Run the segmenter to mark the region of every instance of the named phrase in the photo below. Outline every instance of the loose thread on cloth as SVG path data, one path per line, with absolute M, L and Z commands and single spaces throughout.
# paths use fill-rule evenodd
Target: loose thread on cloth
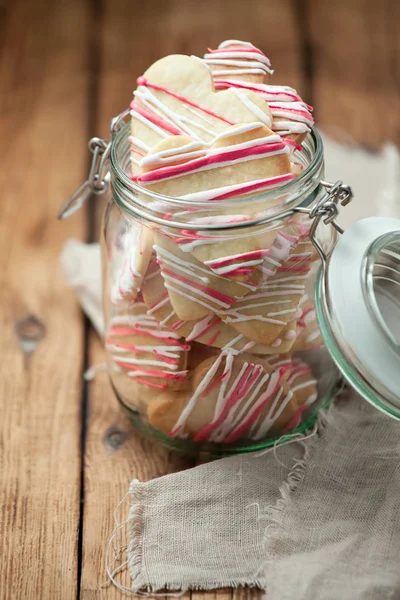
M 144 494 L 144 490 L 137 485 L 141 483 L 139 480 L 132 480 L 129 490 L 118 504 L 114 512 L 115 527 L 107 545 L 105 557 L 105 564 L 108 580 L 103 587 L 106 587 L 112 584 L 118 589 L 124 592 L 140 596 L 181 596 L 185 592 L 169 593 L 163 592 L 155 593 L 150 590 L 140 589 L 146 587 L 144 582 L 141 577 L 141 562 L 142 554 L 141 550 L 142 538 L 142 513 L 145 507 L 143 502 Z M 130 574 L 137 572 L 137 577 L 132 577 L 132 583 L 130 587 L 126 586 L 117 580 L 117 576 L 127 572 L 128 566 Z M 122 521 L 119 520 L 119 513 L 123 506 L 129 506 L 129 516 Z M 137 553 L 133 561 L 129 560 L 128 546 L 134 543 Z M 121 563 L 121 557 L 126 552 L 128 557 Z M 133 583 L 137 578 L 137 584 Z

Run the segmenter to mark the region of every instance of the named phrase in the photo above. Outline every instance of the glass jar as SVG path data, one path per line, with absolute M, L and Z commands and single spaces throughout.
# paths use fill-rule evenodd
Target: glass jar
M 287 440 L 291 435 L 308 431 L 317 420 L 319 410 L 333 399 L 340 380 L 338 369 L 365 398 L 396 418 L 400 418 L 400 400 L 396 401 L 396 386 L 376 388 L 379 377 L 370 360 L 358 361 L 360 346 L 345 337 L 352 324 L 345 290 L 350 281 L 341 279 L 340 261 L 348 268 L 353 263 L 352 281 L 362 281 L 351 258 L 355 235 L 350 227 L 337 244 L 338 233 L 344 233 L 336 221 L 339 203 L 345 205 L 352 197 L 351 190 L 339 182 L 333 185 L 324 182 L 322 139 L 314 129 L 293 156 L 299 175 L 270 191 L 238 199 L 229 198 L 229 185 L 220 199 L 210 202 L 200 195 L 191 195 L 190 199 L 161 196 L 134 183 L 130 177 L 129 126 L 124 113 L 112 121 L 110 144 L 95 137 L 90 146 L 94 156 L 89 179 L 71 198 L 61 212 L 69 214 L 82 204 L 90 191 L 102 194 L 111 174 L 111 198 L 104 214 L 101 245 L 102 249 L 105 343 L 110 379 L 118 399 L 136 428 L 167 446 L 187 454 L 205 453 L 212 456 L 259 450 Z M 389 295 L 378 286 L 383 264 L 366 257 L 382 256 L 382 244 L 360 254 L 367 283 L 360 293 L 369 299 L 370 327 L 382 326 L 380 297 Z M 381 231 L 400 229 L 397 221 Z M 389 296 L 396 298 L 394 283 Z M 396 345 L 391 333 L 390 350 Z M 342 248 L 336 257 L 336 244 Z M 393 260 L 392 248 L 387 256 Z M 364 334 L 362 345 L 368 346 Z M 396 359 L 400 367 L 400 351 Z
M 307 430 L 317 417 L 318 409 L 330 401 L 337 387 L 338 373 L 323 346 L 316 321 L 313 300 L 314 281 L 320 257 L 309 237 L 311 222 L 309 213 L 327 193 L 323 184 L 323 152 L 321 138 L 315 131 L 294 156 L 302 173 L 288 183 L 269 192 L 240 199 L 209 202 L 162 197 L 137 186 L 129 177 L 129 129 L 126 125 L 115 135 L 111 150 L 111 180 L 112 196 L 105 213 L 102 231 L 104 306 L 106 330 L 105 341 L 110 377 L 117 396 L 135 426 L 170 446 L 186 453 L 202 452 L 221 453 L 250 451 L 267 447 L 283 436 Z M 327 252 L 334 246 L 336 230 L 329 226 L 319 230 L 319 241 Z

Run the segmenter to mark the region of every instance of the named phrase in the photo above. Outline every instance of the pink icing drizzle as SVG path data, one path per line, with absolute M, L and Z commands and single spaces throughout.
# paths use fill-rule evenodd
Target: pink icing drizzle
M 207 52 L 213 54 L 220 53 L 224 54 L 232 52 L 255 53 L 259 54 L 267 58 L 263 52 L 259 49 L 254 47 L 250 47 L 236 46 L 232 45 L 227 47 L 219 48 L 215 49 L 207 48 Z
M 137 84 L 146 87 L 154 89 L 165 93 L 169 95 L 174 97 L 182 102 L 191 106 L 206 113 L 213 117 L 218 119 L 230 125 L 234 125 L 235 123 L 227 119 L 207 108 L 203 107 L 195 102 L 169 89 L 149 81 L 143 76 L 137 79 Z
M 235 441 L 243 435 L 253 424 L 257 419 L 266 405 L 274 398 L 282 384 L 279 377 L 272 391 L 264 400 L 253 412 L 249 414 L 247 418 L 239 425 L 225 438 L 224 443 L 231 443 Z
M 263 180 L 256 183 L 244 183 L 240 188 L 227 193 L 218 195 L 212 198 L 211 200 L 222 200 L 227 199 L 231 197 L 238 196 L 242 194 L 246 194 L 262 189 L 266 187 L 272 187 L 276 185 L 288 182 L 297 177 L 293 174 L 288 173 L 284 175 L 267 178 Z
M 276 143 L 264 144 L 240 150 L 222 151 L 218 153 L 192 160 L 182 164 L 175 165 L 164 167 L 139 175 L 131 175 L 132 179 L 140 183 L 153 182 L 183 175 L 203 168 L 209 166 L 216 165 L 220 163 L 242 159 L 248 156 L 256 156 L 281 150 L 286 147 L 282 141 Z
M 210 296 L 230 305 L 235 301 L 234 298 L 231 298 L 217 291 L 202 285 L 190 279 L 183 276 L 179 275 L 173 271 L 171 271 L 162 267 L 162 272 L 174 278 L 189 284 L 193 287 L 205 292 Z
M 285 90 L 273 91 L 273 86 L 266 86 L 265 91 L 261 89 L 262 84 L 258 87 L 256 87 L 250 83 L 242 82 L 235 81 L 234 84 L 232 81 L 219 79 L 213 82 L 216 89 L 224 89 L 228 88 L 233 87 L 250 90 L 262 95 L 264 91 L 264 93 L 270 95 L 275 95 L 280 96 L 284 95 L 289 97 L 291 101 L 302 101 L 298 95 Z
M 221 425 L 231 408 L 239 402 L 246 394 L 248 390 L 259 377 L 262 370 L 261 365 L 253 366 L 255 365 L 248 365 L 237 385 L 225 402 L 224 406 L 219 416 L 215 420 L 204 427 L 194 436 L 194 441 L 201 441 L 208 438 L 211 433 L 220 425 Z
M 133 101 L 130 105 L 131 110 L 141 115 L 159 127 L 169 132 L 174 135 L 183 135 L 183 132 L 167 121 L 157 116 L 139 105 Z

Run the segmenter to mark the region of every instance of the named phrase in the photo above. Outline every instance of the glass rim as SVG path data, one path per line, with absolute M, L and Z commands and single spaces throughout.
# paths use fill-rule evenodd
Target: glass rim
M 326 288 L 326 279 L 323 268 L 321 265 L 317 273 L 314 291 L 314 303 L 317 320 L 324 343 L 333 361 L 345 379 L 352 388 L 356 392 L 377 409 L 395 419 L 400 420 L 400 408 L 391 402 L 388 390 L 384 389 L 371 380 L 363 370 L 357 359 L 346 345 L 337 330 L 334 317 L 331 312 L 329 306 L 329 294 Z
M 239 207 L 251 201 L 266 202 L 285 195 L 290 196 L 283 204 L 273 206 L 260 217 L 245 221 L 234 223 L 201 224 L 201 230 L 228 230 L 239 229 L 270 222 L 278 218 L 283 218 L 295 213 L 294 208 L 301 204 L 306 206 L 312 202 L 314 190 L 320 186 L 320 178 L 316 177 L 320 172 L 323 165 L 323 144 L 321 136 L 313 126 L 304 143 L 312 144 L 312 158 L 300 175 L 283 185 L 268 191 L 239 198 L 212 201 L 213 208 Z M 205 209 L 210 203 L 184 200 L 180 198 L 160 194 L 152 191 L 134 182 L 125 171 L 122 166 L 119 154 L 121 145 L 129 136 L 131 130 L 128 122 L 113 135 L 110 155 L 111 173 L 111 188 L 116 202 L 121 209 L 135 217 L 140 217 L 171 228 L 183 226 L 187 229 L 199 229 L 199 224 L 194 225 L 184 221 L 174 221 L 157 217 L 146 202 L 140 202 L 140 196 L 152 201 L 163 202 L 166 207 L 171 206 L 182 208 L 188 207 Z M 300 152 L 295 150 L 294 154 L 300 156 Z
M 361 280 L 363 287 L 363 293 L 366 304 L 370 314 L 373 320 L 388 343 L 399 358 L 400 356 L 400 345 L 392 333 L 382 314 L 377 300 L 374 283 L 374 269 L 377 264 L 377 260 L 381 252 L 385 250 L 390 251 L 390 246 L 395 243 L 400 246 L 400 235 L 397 231 L 380 235 L 369 247 L 366 252 L 363 263 Z M 399 274 L 400 264 L 397 269 L 390 269 Z

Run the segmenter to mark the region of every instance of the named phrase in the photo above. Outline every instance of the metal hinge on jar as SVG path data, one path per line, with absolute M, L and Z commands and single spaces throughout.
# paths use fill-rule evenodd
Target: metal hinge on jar
M 313 208 L 300 207 L 296 207 L 294 211 L 308 214 L 313 221 L 309 235 L 310 239 L 317 250 L 324 264 L 326 264 L 327 256 L 324 250 L 318 241 L 315 235 L 318 226 L 321 220 L 326 224 L 331 224 L 341 235 L 344 231 L 336 220 L 340 211 L 340 206 L 347 206 L 353 198 L 353 193 L 351 187 L 341 181 L 333 183 L 322 181 L 319 183 L 326 189 L 326 193 Z
M 111 141 L 93 136 L 89 142 L 89 150 L 93 155 L 88 178 L 67 200 L 62 206 L 58 214 L 58 218 L 62 220 L 67 218 L 80 209 L 92 194 L 100 195 L 106 192 L 109 186 L 110 176 L 110 155 L 112 140 L 123 124 L 124 120 L 129 113 L 129 108 L 110 121 Z

